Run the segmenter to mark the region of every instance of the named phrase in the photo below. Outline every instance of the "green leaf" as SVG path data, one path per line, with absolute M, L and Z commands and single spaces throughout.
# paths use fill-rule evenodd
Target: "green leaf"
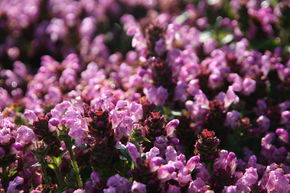
M 40 167 L 42 165 L 38 162 L 34 164 L 29 167 Z
M 120 154 L 120 159 L 123 160 L 127 161 L 125 160 L 131 161 L 131 158 L 128 152 L 124 147 L 121 146 L 116 148 L 120 151 L 121 156 Z
M 62 161 L 62 157 L 64 156 L 61 156 L 57 157 L 51 156 L 51 158 L 56 166 L 59 167 Z
M 17 173 L 17 168 L 13 168 L 15 169 L 9 170 L 9 172 L 8 177 L 11 178 Z
M 54 169 L 52 170 L 56 169 L 56 165 L 53 163 L 48 163 L 47 166 L 52 169 Z

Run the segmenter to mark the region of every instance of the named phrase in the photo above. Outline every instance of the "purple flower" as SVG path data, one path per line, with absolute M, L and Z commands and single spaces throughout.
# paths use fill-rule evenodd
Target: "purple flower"
M 158 137 L 157 136 L 154 143 L 154 147 L 155 145 L 158 149 L 159 148 L 160 151 L 165 151 L 166 147 L 167 147 L 168 139 L 166 137 L 162 136 Z
M 255 184 L 257 182 L 258 178 L 257 169 L 252 167 L 251 167 L 247 169 L 246 170 L 246 171 L 242 177 L 238 180 L 236 184 L 238 188 L 239 192 L 249 192 L 251 190 L 251 186 Z
M 114 187 L 110 187 L 108 188 L 103 190 L 104 193 L 118 193 L 117 189 Z
M 229 152 L 225 150 L 221 150 L 220 153 L 219 157 L 216 160 L 214 164 L 214 170 L 217 171 L 220 169 L 222 169 L 227 172 L 230 174 L 228 175 L 234 175 L 237 165 L 237 159 L 234 153 L 233 152 Z
M 50 36 L 50 37 L 53 42 L 64 39 L 67 34 L 67 27 L 65 25 L 64 21 L 62 20 L 63 19 L 53 18 L 50 23 L 48 27 L 47 28 L 47 32 Z
M 230 186 L 225 186 L 225 188 L 224 188 L 222 193 L 238 193 L 237 186 L 232 185 Z
M 160 39 L 155 42 L 155 46 L 154 51 L 159 55 L 157 56 L 162 56 L 166 51 L 166 46 L 165 42 L 163 38 Z
M 171 146 L 167 146 L 165 156 L 166 154 L 166 159 L 168 162 L 171 161 L 175 161 L 177 157 L 177 153 L 175 149 Z
M 243 92 L 245 95 L 249 95 L 255 91 L 256 89 L 256 81 L 250 78 L 245 78 L 243 81 Z
M 149 163 L 150 167 L 150 171 L 153 172 L 157 171 L 161 166 L 164 162 L 163 158 L 161 157 L 152 157 L 154 158 L 150 159 Z
M 13 181 L 10 181 L 7 189 L 7 193 L 13 193 L 20 192 L 17 188 L 17 186 L 23 184 L 24 180 L 22 177 L 16 176 L 18 177 L 15 177 Z
M 128 142 L 126 146 L 127 151 L 128 151 L 130 156 L 136 165 L 137 162 L 135 161 L 139 158 L 141 158 L 141 156 L 139 152 L 137 150 L 136 146 L 133 144 L 129 142 Z
M 240 113 L 237 111 L 234 110 L 232 111 L 227 112 L 226 116 L 225 125 L 230 127 L 231 128 L 235 128 L 237 126 L 237 122 L 240 116 Z
M 20 143 L 24 145 L 25 145 L 32 142 L 35 138 L 35 134 L 34 134 L 33 130 L 26 126 L 21 126 L 17 129 L 17 133 L 16 142 Z
M 173 185 L 169 185 L 167 192 L 168 193 L 181 193 L 181 188 L 177 186 Z
M 49 123 L 53 126 L 58 127 L 58 129 L 62 129 L 62 127 L 66 127 L 70 129 L 68 133 L 69 136 L 75 139 L 76 146 L 77 145 L 79 145 L 84 144 L 87 136 L 87 132 L 88 128 L 86 120 L 84 119 L 82 115 L 83 109 L 76 104 L 74 105 L 68 101 L 64 101 L 64 102 L 57 104 L 54 109 L 51 110 L 51 114 L 52 116 L 49 121 Z
M 134 193 L 147 193 L 146 186 L 145 184 L 140 183 L 136 181 L 134 181 L 131 188 L 131 192 Z
M 37 117 L 34 111 L 26 109 L 24 113 L 24 115 L 30 124 L 31 124 L 38 119 L 37 118 Z
M 209 77 L 208 81 L 208 85 L 213 89 L 216 89 L 220 87 L 221 85 L 222 87 L 223 81 L 223 77 L 220 73 L 219 71 L 212 73 Z
M 97 172 L 93 171 L 90 176 L 91 179 L 95 187 L 99 182 L 100 184 L 101 178 L 100 180 L 100 176 Z
M 287 193 L 288 192 L 290 187 L 289 182 L 289 178 L 287 178 L 284 174 L 283 170 L 280 168 L 278 168 L 274 170 L 269 172 L 269 174 L 267 182 L 265 186 L 267 190 L 267 192 L 272 193 L 279 192 L 283 193 Z
M 270 121 L 266 116 L 262 115 L 256 120 L 256 121 L 259 127 L 260 128 L 264 131 L 268 130 L 270 126 Z
M 78 189 L 73 192 L 74 193 L 84 193 L 86 192 L 82 189 Z
M 202 91 L 203 90 L 198 90 L 194 97 L 195 99 L 196 104 L 197 104 L 202 108 L 203 108 L 207 109 L 209 106 L 209 102 L 206 96 Z
M 114 187 L 117 193 L 124 193 L 128 191 L 129 191 L 130 187 L 130 183 L 126 178 L 122 177 L 118 174 L 117 174 L 113 176 L 108 179 L 107 184 L 108 187 Z
M 201 178 L 197 178 L 197 179 L 191 182 L 188 188 L 188 193 L 192 193 L 207 192 L 205 191 L 209 190 L 209 188 Z
M 187 84 L 183 83 L 178 84 L 175 88 L 174 95 L 174 100 L 177 100 L 183 102 L 186 100 L 187 96 L 186 92 L 187 86 Z
M 190 158 L 187 162 L 186 167 L 189 171 L 193 171 L 193 169 L 194 169 L 199 165 L 200 157 L 198 156 L 194 156 Z
M 159 179 L 165 181 L 169 180 L 170 178 L 171 180 L 171 174 L 173 173 L 174 169 L 175 168 L 169 165 L 164 165 L 160 167 L 157 171 L 158 180 Z
M 160 152 L 158 148 L 154 146 L 154 147 L 149 150 L 151 151 L 146 152 L 146 159 L 150 160 L 151 159 L 157 156 L 157 154 L 158 156 Z
M 177 128 L 179 124 L 179 120 L 178 119 L 175 119 L 171 120 L 171 121 L 167 123 L 166 128 L 165 126 L 166 132 L 168 137 L 174 137 L 174 133 L 176 128 Z
M 3 127 L 5 128 L 0 129 L 0 144 L 4 145 L 9 143 L 13 136 L 12 132 L 11 134 L 11 129 L 9 128 Z
M 234 93 L 233 88 L 234 87 L 230 86 L 227 91 L 226 96 L 225 94 L 224 100 L 225 108 L 228 108 L 231 104 L 236 103 L 240 102 L 239 101 L 239 97 Z
M 161 86 L 157 88 L 156 87 L 152 87 L 144 91 L 144 92 L 146 96 L 150 102 L 157 106 L 160 106 L 164 104 L 168 97 L 168 94 L 166 89 Z
M 285 129 L 281 128 L 277 128 L 279 129 L 275 129 L 277 130 L 275 131 L 279 138 L 279 139 L 285 143 L 289 144 L 289 134 L 288 133 Z

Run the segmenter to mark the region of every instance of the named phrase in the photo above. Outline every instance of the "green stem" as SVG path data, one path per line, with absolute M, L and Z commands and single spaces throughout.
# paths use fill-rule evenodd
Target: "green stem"
M 53 161 L 55 165 L 54 174 L 55 172 L 58 183 L 60 186 L 64 186 L 65 184 L 64 179 L 62 175 L 58 164 L 57 165 L 57 160 L 56 162 L 55 157 L 52 156 L 51 158 Z
M 7 167 L 2 167 L 2 169 L 1 182 L 4 188 L 7 188 L 8 184 L 8 174 Z
M 65 140 L 65 144 L 67 148 L 67 149 L 69 152 L 71 159 L 71 163 L 75 174 L 77 185 L 80 188 L 84 187 L 83 186 L 82 180 L 81 177 L 79 168 L 74 154 L 72 150 L 72 145 L 71 141 L 69 137 L 68 136 Z
M 48 175 L 46 169 L 47 164 L 45 160 L 40 156 L 36 155 L 37 158 L 41 166 L 41 169 L 43 174 L 43 178 L 44 184 L 47 184 L 45 185 L 49 184 L 49 180 Z

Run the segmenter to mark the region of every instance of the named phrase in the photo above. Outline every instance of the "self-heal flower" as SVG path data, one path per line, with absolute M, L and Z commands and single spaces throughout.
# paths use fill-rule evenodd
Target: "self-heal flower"
M 35 134 L 34 134 L 33 130 L 26 126 L 21 126 L 17 129 L 17 133 L 16 142 L 20 143 L 24 145 L 25 145 L 32 142 L 35 138 Z
M 161 157 L 155 157 L 151 159 L 150 158 L 149 164 L 151 173 L 152 172 L 154 172 L 158 170 L 164 162 L 163 158 Z
M 171 175 L 174 170 L 174 167 L 173 167 L 169 165 L 164 165 L 160 167 L 157 171 L 157 173 L 158 179 L 166 181 L 170 179 L 171 179 Z
M 262 115 L 260 117 L 259 116 L 257 120 L 256 120 L 258 124 L 259 128 L 260 128 L 264 131 L 268 130 L 270 126 L 270 121 L 266 116 Z
M 209 188 L 201 178 L 197 178 L 196 180 L 192 181 L 189 185 L 188 189 L 188 193 L 205 192 L 208 190 L 209 190 Z
M 252 79 L 247 77 L 247 78 L 244 79 L 243 84 L 243 92 L 245 95 L 249 95 L 255 91 L 256 89 L 256 81 Z
M 123 193 L 127 192 L 130 188 L 130 183 L 126 178 L 122 177 L 118 174 L 115 175 L 109 178 L 107 182 L 107 186 L 112 187 L 114 187 L 117 191 L 115 192 L 119 193 Z
M 177 157 L 177 153 L 175 149 L 171 146 L 168 146 L 166 149 L 166 154 L 165 152 L 166 158 L 166 160 L 169 161 L 175 161 Z
M 251 168 L 246 169 L 246 171 L 242 177 L 238 180 L 236 184 L 238 188 L 239 191 L 244 192 L 249 192 L 251 190 L 251 186 L 257 182 L 258 178 L 258 174 L 256 168 L 249 167 Z
M 189 171 L 193 171 L 200 163 L 199 160 L 200 162 L 200 156 L 194 156 L 190 158 L 187 162 L 186 167 Z
M 225 188 L 224 188 L 222 193 L 238 193 L 237 186 L 232 185 L 230 186 L 225 186 Z
M 116 188 L 114 187 L 110 187 L 105 189 L 102 191 L 105 193 L 118 193 Z
M 224 102 L 225 108 L 228 108 L 231 104 L 235 103 L 234 104 L 239 102 L 239 98 L 234 92 L 232 87 L 231 85 L 228 89 L 224 98 Z
M 20 192 L 17 188 L 17 186 L 23 184 L 24 180 L 22 177 L 18 176 L 14 178 L 14 180 L 9 182 L 9 185 L 7 189 L 7 193 L 13 193 Z
M 128 142 L 126 146 L 127 151 L 128 151 L 131 158 L 134 162 L 136 164 L 137 162 L 135 161 L 139 158 L 141 158 L 141 156 L 139 152 L 137 150 L 136 146 L 133 144 L 129 142 Z
M 282 193 L 286 193 L 288 192 L 290 187 L 289 182 L 289 178 L 287 178 L 284 174 L 283 170 L 281 168 L 277 168 L 276 170 L 270 171 L 267 183 L 265 186 L 267 190 L 267 192 L 271 193 L 275 193 L 277 192 Z
M 68 101 L 64 101 L 64 102 L 57 104 L 54 109 L 51 110 L 51 117 L 49 121 L 50 125 L 56 127 L 61 130 L 64 127 L 69 129 L 68 134 L 71 137 L 75 139 L 75 141 L 76 145 L 80 145 L 84 143 L 85 143 L 85 138 L 87 137 L 87 133 L 88 129 L 87 123 L 82 114 L 83 113 L 83 109 L 76 104 L 72 104 L 72 103 Z
M 73 192 L 74 193 L 84 193 L 86 192 L 82 189 L 78 189 Z
M 289 136 L 288 132 L 284 129 L 283 128 L 279 128 L 277 129 L 276 129 L 275 133 L 278 135 L 279 139 L 285 143 L 289 144 L 290 143 L 289 140 Z
M 179 121 L 178 119 L 175 119 L 171 120 L 171 121 L 167 123 L 166 128 L 165 126 L 167 136 L 169 137 L 173 137 L 174 135 L 175 130 L 178 126 L 179 125 Z
M 196 142 L 194 152 L 197 155 L 199 155 L 202 161 L 205 162 L 211 161 L 217 157 L 219 151 L 218 146 L 220 142 L 220 140 L 215 136 L 215 132 L 211 131 L 209 131 L 206 129 L 204 129 L 198 137 L 198 139 Z
M 168 97 L 168 93 L 166 89 L 161 86 L 157 88 L 156 87 L 152 87 L 144 91 L 145 94 L 148 100 L 152 103 L 157 106 L 160 106 L 164 104 Z
M 131 188 L 131 192 L 134 193 L 146 193 L 147 192 L 146 187 L 146 185 L 136 181 L 134 181 L 132 187 Z
M 181 188 L 179 186 L 171 185 L 169 184 L 169 186 L 167 192 L 168 193 L 181 193 L 181 189 L 180 191 Z
M 24 113 L 24 115 L 30 124 L 31 124 L 38 119 L 37 118 L 37 117 L 34 111 L 26 109 Z
M 227 112 L 226 116 L 225 125 L 230 127 L 231 128 L 235 128 L 237 126 L 237 122 L 240 116 L 240 113 L 237 111 L 234 110 L 232 111 Z
M 13 137 L 13 135 L 10 128 L 9 128 L 3 127 L 5 128 L 0 129 L 0 144 L 4 145 L 9 143 L 10 141 Z

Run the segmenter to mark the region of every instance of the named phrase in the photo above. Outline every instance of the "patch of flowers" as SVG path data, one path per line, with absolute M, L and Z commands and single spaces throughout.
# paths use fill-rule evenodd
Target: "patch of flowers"
M 290 142 L 289 138 L 290 126 L 290 5 L 289 1 L 268 0 L 103 0 L 1 0 L 0 5 L 0 192 L 15 193 L 22 192 L 103 193 L 149 193 L 153 192 L 170 193 L 288 193 L 290 189 Z

